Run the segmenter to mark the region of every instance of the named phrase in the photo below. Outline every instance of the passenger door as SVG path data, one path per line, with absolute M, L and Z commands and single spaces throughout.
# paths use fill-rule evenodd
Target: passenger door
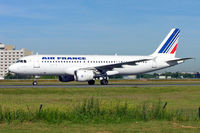
M 36 69 L 40 68 L 40 63 L 38 59 L 36 59 L 35 61 L 34 59 L 33 68 Z

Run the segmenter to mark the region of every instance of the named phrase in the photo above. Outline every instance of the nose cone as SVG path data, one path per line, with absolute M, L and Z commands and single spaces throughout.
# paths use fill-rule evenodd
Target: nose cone
M 12 65 L 7 69 L 11 72 L 16 73 L 16 69 L 17 71 L 16 66 L 14 63 L 13 65 Z

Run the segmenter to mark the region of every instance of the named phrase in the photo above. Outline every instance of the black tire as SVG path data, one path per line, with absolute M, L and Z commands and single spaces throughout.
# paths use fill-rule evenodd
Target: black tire
M 95 84 L 95 80 L 91 80 L 89 81 L 88 82 L 89 85 L 94 85 Z
M 32 85 L 38 85 L 37 81 L 33 81 Z
M 105 80 L 105 85 L 108 85 L 108 80 Z
M 104 79 L 100 81 L 100 84 L 103 85 L 108 85 L 108 80 Z

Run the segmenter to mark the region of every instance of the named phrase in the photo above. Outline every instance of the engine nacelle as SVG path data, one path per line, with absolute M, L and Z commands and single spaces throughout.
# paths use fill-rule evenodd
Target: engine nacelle
M 74 76 L 70 75 L 62 75 L 64 76 L 59 76 L 59 81 L 63 82 L 67 82 L 74 81 Z
M 93 70 L 78 70 L 74 72 L 74 77 L 76 81 L 86 81 L 93 80 L 93 79 L 95 75 Z

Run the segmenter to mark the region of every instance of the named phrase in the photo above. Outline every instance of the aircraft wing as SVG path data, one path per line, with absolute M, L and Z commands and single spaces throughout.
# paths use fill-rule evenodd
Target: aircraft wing
M 123 66 L 121 65 L 136 65 L 136 63 L 143 62 L 144 61 L 148 61 L 152 59 L 143 59 L 139 60 L 131 61 L 128 62 L 118 63 L 106 65 L 93 67 L 96 69 L 100 71 L 104 71 L 111 70 L 114 68 L 119 68 Z
M 176 62 L 183 61 L 191 59 L 195 59 L 193 58 L 179 58 L 181 59 L 176 59 L 167 61 L 167 63 L 171 63 Z

